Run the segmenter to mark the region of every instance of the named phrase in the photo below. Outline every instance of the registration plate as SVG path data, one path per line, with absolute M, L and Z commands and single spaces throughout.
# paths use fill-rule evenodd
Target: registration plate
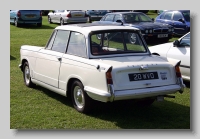
M 147 72 L 143 73 L 134 73 L 128 74 L 129 76 L 129 80 L 132 81 L 136 81 L 147 80 L 160 79 L 158 77 L 158 73 L 156 72 Z
M 168 34 L 160 34 L 159 33 L 158 38 L 163 38 L 168 37 Z
M 76 16 L 83 16 L 80 14 L 75 14 L 77 15 L 73 15 Z

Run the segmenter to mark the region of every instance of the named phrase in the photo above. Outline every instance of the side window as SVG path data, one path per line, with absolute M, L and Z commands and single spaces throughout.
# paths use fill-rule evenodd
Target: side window
M 164 18 L 164 19 L 169 20 L 171 20 L 172 14 L 172 12 L 166 12 Z
M 179 13 L 174 13 L 173 20 L 178 21 L 180 19 L 182 19 L 182 15 Z
M 189 46 L 190 48 L 190 33 L 183 38 L 182 39 L 180 42 L 180 46 Z
M 108 15 L 107 15 L 104 20 L 105 21 L 113 21 L 114 15 L 112 14 Z
M 84 35 L 80 33 L 76 32 L 71 32 L 71 33 L 68 46 L 67 53 L 69 54 L 76 55 L 82 57 L 86 57 L 86 44 Z
M 57 31 L 56 29 L 52 34 L 49 42 L 47 47 L 45 48 L 47 49 L 51 49 L 56 35 Z
M 164 13 L 160 15 L 160 19 L 164 19 L 165 13 Z
M 69 33 L 69 31 L 64 31 L 58 30 L 53 43 L 52 50 L 55 51 L 65 53 L 66 49 L 69 36 L 70 31 Z
M 114 21 L 115 22 L 118 20 L 122 20 L 122 19 L 121 15 L 117 14 L 116 16 L 115 14 Z

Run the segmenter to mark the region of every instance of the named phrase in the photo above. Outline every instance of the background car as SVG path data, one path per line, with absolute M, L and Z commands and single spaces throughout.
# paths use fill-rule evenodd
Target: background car
M 42 14 L 41 10 L 10 10 L 10 22 L 11 24 L 15 24 L 16 27 L 18 27 L 23 24 L 35 24 L 39 27 L 43 26 L 42 25 Z
M 90 23 L 93 21 L 99 20 L 106 14 L 110 12 L 109 10 L 87 10 L 86 12 L 88 16 L 88 19 Z
M 157 10 L 157 14 L 159 15 L 163 12 L 168 10 Z
M 48 14 L 48 22 L 51 23 L 60 23 L 58 24 L 62 25 L 70 23 L 86 23 L 88 20 L 88 14 L 87 16 L 86 11 L 80 10 L 54 10 Z
M 153 54 L 169 58 L 173 58 L 181 60 L 180 71 L 181 69 L 182 76 L 184 80 L 186 80 L 190 81 L 190 32 L 188 33 L 179 39 L 173 42 L 159 45 L 154 46 L 150 47 L 149 48 L 152 54 Z
M 145 14 L 141 12 L 115 12 L 113 13 L 109 13 L 102 17 L 103 18 L 99 21 L 95 21 L 98 23 L 106 23 L 104 24 L 111 23 L 121 23 L 126 26 L 130 26 L 135 27 L 140 29 L 143 36 L 146 41 L 158 39 L 163 41 L 168 42 L 168 40 L 172 38 L 173 31 L 173 27 L 169 25 L 165 24 L 158 23 L 154 23 L 153 19 L 152 19 L 148 16 Z
M 170 10 L 162 12 L 159 16 L 156 17 L 155 22 L 168 24 L 174 27 L 174 31 L 175 35 L 181 35 L 181 36 L 185 34 L 190 31 L 190 10 L 180 10 L 172 11 L 174 10 Z

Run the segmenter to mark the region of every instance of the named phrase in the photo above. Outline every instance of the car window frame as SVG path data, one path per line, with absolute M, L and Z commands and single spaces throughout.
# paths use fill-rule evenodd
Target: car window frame
M 165 14 L 163 20 L 172 20 L 173 14 L 173 12 L 171 11 L 167 11 L 169 12 L 165 12 Z M 167 13 L 171 13 L 171 17 L 172 18 L 168 19 L 165 18 L 166 14 L 169 14 Z

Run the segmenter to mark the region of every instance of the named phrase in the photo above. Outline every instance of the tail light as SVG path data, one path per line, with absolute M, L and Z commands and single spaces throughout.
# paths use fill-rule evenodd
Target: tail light
M 180 67 L 180 62 L 175 66 L 176 76 L 178 77 L 182 77 L 180 69 L 179 65 Z
M 106 73 L 107 84 L 113 84 L 112 75 L 111 76 L 112 67 L 110 68 L 109 69 Z
M 68 15 L 67 13 L 67 17 L 71 17 L 71 16 L 70 12 Z
M 21 17 L 21 14 L 19 10 L 17 13 L 18 18 L 19 17 Z

